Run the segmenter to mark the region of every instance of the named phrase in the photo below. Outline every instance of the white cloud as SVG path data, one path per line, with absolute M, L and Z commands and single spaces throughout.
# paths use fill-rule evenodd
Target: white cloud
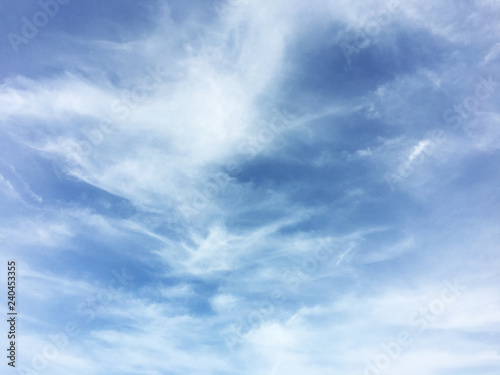
M 219 373 L 324 374 L 334 368 L 338 374 L 362 373 L 365 360 L 377 352 L 381 341 L 394 339 L 393 333 L 409 327 L 408 318 L 439 295 L 442 285 L 436 279 L 446 270 L 462 269 L 446 255 L 454 245 L 458 256 L 470 257 L 470 250 L 458 240 L 446 238 L 440 243 L 429 235 L 426 226 L 442 227 L 449 218 L 468 216 L 453 204 L 439 204 L 441 188 L 458 173 L 455 169 L 427 188 L 437 169 L 457 166 L 468 154 L 498 150 L 497 113 L 482 111 L 467 127 L 469 139 L 454 133 L 433 150 L 433 129 L 442 125 L 432 98 L 443 89 L 453 93 L 455 77 L 469 76 L 473 68 L 440 60 L 430 68 L 409 69 L 384 82 L 365 96 L 356 94 L 318 109 L 316 94 L 307 93 L 308 106 L 297 105 L 303 112 L 284 127 L 311 149 L 326 142 L 322 121 L 346 120 L 366 112 L 366 118 L 385 130 L 382 137 L 356 142 L 347 161 L 368 164 L 368 168 L 341 181 L 323 175 L 325 185 L 341 191 L 341 196 L 328 195 L 318 208 L 295 198 L 300 176 L 258 184 L 255 180 L 268 177 L 255 171 L 252 177 L 221 172 L 230 163 L 259 162 L 282 168 L 274 158 L 293 141 L 278 142 L 274 137 L 250 160 L 240 146 L 269 126 L 267 115 L 276 103 L 262 103 L 264 97 L 279 97 L 280 81 L 292 76 L 296 43 L 317 28 L 346 27 L 330 38 L 337 40 L 348 30 L 360 28 L 389 5 L 387 1 L 294 2 L 259 0 L 227 5 L 214 25 L 196 21 L 182 22 L 159 10 L 156 29 L 141 39 L 120 43 L 65 36 L 68 40 L 95 50 L 107 65 L 92 66 L 83 60 L 81 70 L 94 78 L 90 79 L 72 72 L 37 80 L 19 76 L 4 81 L 0 88 L 0 119 L 11 136 L 62 166 L 67 173 L 94 187 L 128 200 L 138 213 L 127 218 L 114 219 L 70 204 L 43 209 L 44 214 L 2 224 L 2 244 L 10 244 L 26 263 L 24 274 L 28 299 L 52 300 L 62 295 L 73 300 L 103 291 L 103 280 L 84 281 L 42 272 L 42 264 L 26 262 L 34 246 L 84 254 L 86 247 L 76 240 L 79 235 L 98 242 L 118 260 L 131 261 L 146 270 L 137 280 L 138 285 L 117 294 L 114 302 L 100 308 L 98 318 L 85 328 L 85 334 L 57 359 L 55 373 L 112 372 L 151 374 L 175 373 Z M 434 352 L 417 346 L 389 370 L 413 374 L 463 366 L 498 363 L 487 346 L 475 346 L 459 333 L 497 329 L 500 307 L 494 288 L 473 288 L 434 322 L 422 338 Z M 475 4 L 471 12 L 428 0 L 403 2 L 379 46 L 390 45 L 402 30 L 437 36 L 458 48 L 497 28 L 496 24 L 475 32 L 465 30 L 479 23 L 485 6 Z M 402 184 L 409 197 L 399 201 L 380 192 L 371 179 L 365 186 L 364 174 L 382 176 L 385 171 L 396 171 L 401 164 L 419 164 L 419 170 Z M 285 294 L 259 324 L 245 325 L 242 343 L 231 356 L 225 352 L 223 332 L 260 309 L 277 289 Z M 339 167 L 336 145 L 313 159 L 317 171 Z M 0 189 L 13 200 L 23 195 L 12 179 L 0 175 Z M 289 152 L 286 163 L 309 167 L 302 154 Z M 51 205 L 27 185 L 20 183 L 36 202 Z M 195 204 L 196 214 L 182 222 L 183 207 Z M 295 285 L 286 278 L 290 269 L 305 274 Z M 451 349 L 471 345 L 475 350 L 465 358 Z M 327 60 L 331 40 L 315 41 Z M 495 60 L 496 48 L 480 56 L 486 63 Z M 40 345 L 40 336 L 28 334 L 29 345 Z M 321 246 L 331 246 L 328 258 L 320 253 Z M 445 227 L 455 234 L 462 222 Z M 317 263 L 314 272 L 305 272 L 310 261 Z M 493 225 L 487 240 L 496 244 Z M 433 154 L 432 161 L 420 163 L 422 157 Z M 68 65 L 74 61 L 65 55 L 59 58 Z M 156 66 L 170 73 L 150 73 Z M 116 74 L 113 82 L 105 77 L 111 70 Z M 33 315 L 26 315 L 32 324 L 38 321 Z M 419 354 L 426 364 L 415 364 Z M 470 232 L 481 226 L 473 221 Z M 197 193 L 209 196 L 203 203 Z M 198 283 L 210 291 L 199 292 Z M 160 276 L 162 284 L 150 280 Z

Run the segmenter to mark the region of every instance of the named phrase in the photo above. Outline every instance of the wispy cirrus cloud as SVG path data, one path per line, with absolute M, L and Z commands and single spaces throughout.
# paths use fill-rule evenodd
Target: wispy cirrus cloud
M 148 3 L 68 2 L 17 54 L 6 48 L 0 86 L 0 123 L 2 154 L 0 166 L 0 237 L 2 262 L 16 256 L 20 264 L 20 306 L 27 324 L 19 344 L 19 364 L 33 373 L 224 374 L 379 373 L 368 367 L 401 332 L 408 332 L 413 342 L 391 357 L 385 373 L 434 374 L 477 372 L 494 374 L 499 362 L 494 341 L 498 335 L 497 266 L 498 177 L 496 171 L 498 148 L 497 32 L 498 5 L 492 1 L 464 4 L 429 1 L 390 2 L 381 0 L 328 2 L 202 1 L 169 1 Z M 391 19 L 353 56 L 349 70 L 340 44 L 358 32 L 370 33 L 369 24 L 392 8 Z M 5 35 L 19 26 L 16 22 L 38 10 L 37 5 L 2 4 Z M 456 279 L 468 288 L 438 314 L 443 288 Z M 490 80 L 488 96 L 476 94 L 481 80 Z M 70 338 L 67 323 L 76 323 L 80 333 Z M 122 278 L 125 283 L 112 290 L 109 286 Z

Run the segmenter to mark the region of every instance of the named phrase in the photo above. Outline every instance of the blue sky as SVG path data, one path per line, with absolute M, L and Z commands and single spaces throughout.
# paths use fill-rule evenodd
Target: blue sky
M 6 368 L 12 374 L 242 374 L 322 374 L 496 375 L 500 364 L 499 185 L 500 127 L 500 4 L 496 1 L 295 1 L 226 0 L 206 1 L 44 1 L 39 2 L 1 2 L 0 11 L 0 262 L 15 258 L 19 264 L 17 369 Z

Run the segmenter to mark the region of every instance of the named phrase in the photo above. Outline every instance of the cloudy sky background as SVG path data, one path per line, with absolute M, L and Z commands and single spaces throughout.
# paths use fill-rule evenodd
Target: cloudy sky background
M 18 372 L 24 374 L 373 374 L 367 369 L 404 331 L 412 343 L 391 358 L 383 374 L 497 375 L 500 364 L 500 4 L 496 1 L 71 1 L 51 9 L 45 25 L 23 36 L 24 19 L 45 23 L 37 2 L 0 2 L 0 263 L 16 257 L 19 264 Z

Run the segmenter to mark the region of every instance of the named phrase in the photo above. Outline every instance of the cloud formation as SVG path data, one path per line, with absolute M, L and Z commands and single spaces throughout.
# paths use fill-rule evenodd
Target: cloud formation
M 26 374 L 366 374 L 496 374 L 500 360 L 497 346 L 500 303 L 498 297 L 498 178 L 500 73 L 498 62 L 498 19 L 500 7 L 495 1 L 468 3 L 437 1 L 280 1 L 246 0 L 119 2 L 42 0 L 33 4 L 2 3 L 3 54 L 0 75 L 0 225 L 1 263 L 15 257 L 20 265 L 19 306 L 23 327 L 17 373 Z M 36 35 L 31 36 L 28 23 L 36 25 Z

